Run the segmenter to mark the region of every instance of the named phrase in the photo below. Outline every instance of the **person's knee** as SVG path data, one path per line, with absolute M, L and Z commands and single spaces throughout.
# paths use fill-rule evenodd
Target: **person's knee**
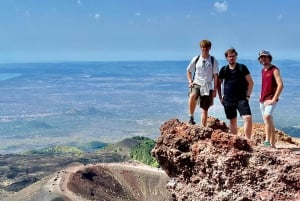
M 263 117 L 264 121 L 271 121 L 272 119 L 272 115 L 268 114 L 265 114 Z
M 208 114 L 208 109 L 206 108 L 202 108 L 201 106 L 201 113 L 204 114 Z
M 244 116 L 243 117 L 244 121 L 248 123 L 251 123 L 252 121 L 252 115 L 246 115 Z
M 190 96 L 190 101 L 196 101 L 197 97 L 197 94 L 193 93 L 191 93 Z
M 234 117 L 230 118 L 230 123 L 233 124 L 237 124 L 237 117 Z

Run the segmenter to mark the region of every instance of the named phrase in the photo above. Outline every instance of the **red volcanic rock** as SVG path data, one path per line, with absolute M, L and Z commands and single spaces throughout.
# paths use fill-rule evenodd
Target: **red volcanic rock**
M 152 155 L 157 159 L 160 165 L 172 179 L 170 181 L 167 186 L 168 190 L 172 193 L 172 199 L 180 201 L 212 200 L 213 201 L 230 200 L 250 201 L 263 200 L 290 201 L 300 200 L 300 159 L 293 152 L 288 149 L 275 149 L 263 146 L 259 143 L 246 140 L 243 136 L 233 135 L 228 133 L 228 128 L 225 123 L 210 116 L 208 127 L 203 127 L 195 125 L 191 126 L 176 119 L 172 119 L 163 124 L 160 129 L 162 134 L 157 140 L 156 145 L 152 151 Z M 256 139 L 263 139 L 263 127 L 259 125 L 262 132 L 254 128 Z
M 252 138 L 255 143 L 262 143 L 264 141 L 265 137 L 264 128 L 264 124 L 254 123 L 253 126 Z M 282 131 L 281 131 L 277 129 L 275 131 L 277 138 L 278 141 L 284 142 L 290 144 L 297 145 L 299 148 L 300 144 L 300 143 L 293 140 L 291 136 L 288 135 Z M 242 133 L 242 128 L 240 128 L 240 133 Z

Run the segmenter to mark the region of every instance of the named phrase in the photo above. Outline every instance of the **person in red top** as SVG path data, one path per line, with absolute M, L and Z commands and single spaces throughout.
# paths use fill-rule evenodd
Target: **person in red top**
M 269 51 L 263 50 L 258 53 L 259 55 L 258 60 L 263 66 L 261 73 L 262 73 L 262 83 L 260 99 L 260 108 L 263 118 L 265 126 L 265 132 L 266 136 L 264 144 L 266 146 L 270 146 L 275 149 L 275 128 L 273 120 L 273 112 L 279 100 L 279 97 L 283 89 L 283 82 L 280 73 L 279 68 L 272 64 L 272 56 Z

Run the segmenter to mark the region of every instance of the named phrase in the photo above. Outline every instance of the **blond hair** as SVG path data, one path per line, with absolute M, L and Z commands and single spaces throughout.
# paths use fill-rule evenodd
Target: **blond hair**
M 203 40 L 201 41 L 200 42 L 200 47 L 204 47 L 211 48 L 211 44 L 212 46 L 211 41 L 207 40 Z

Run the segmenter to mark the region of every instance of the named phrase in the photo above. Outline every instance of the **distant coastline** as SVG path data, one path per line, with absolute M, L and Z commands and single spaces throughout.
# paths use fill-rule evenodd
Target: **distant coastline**
M 0 74 L 3 78 L 0 83 L 0 88 L 2 95 L 0 99 L 0 153 L 20 153 L 25 150 L 44 148 L 56 145 L 64 145 L 76 142 L 86 143 L 92 141 L 99 141 L 109 143 L 113 143 L 123 139 L 135 136 L 144 136 L 155 140 L 159 135 L 159 128 L 161 124 L 170 118 L 175 117 L 187 122 L 188 113 L 187 106 L 187 81 L 185 75 L 185 70 L 189 60 L 181 61 L 148 61 L 76 62 L 56 62 L 5 64 L 0 64 Z M 300 96 L 300 85 L 299 81 L 300 73 L 300 61 L 282 60 L 276 60 L 275 62 L 280 68 L 285 87 L 274 117 L 275 127 L 294 137 L 300 137 L 300 105 L 298 104 Z M 250 101 L 254 122 L 263 123 L 258 105 L 260 85 L 260 67 L 257 60 L 247 60 L 241 59 L 249 68 L 255 82 L 253 92 Z M 224 113 L 223 108 L 218 99 L 215 99 L 214 106 L 210 109 L 209 115 L 216 117 L 228 123 Z M 199 122 L 200 115 L 198 108 L 195 114 L 195 121 Z M 224 65 L 224 60 L 219 60 L 219 66 Z

